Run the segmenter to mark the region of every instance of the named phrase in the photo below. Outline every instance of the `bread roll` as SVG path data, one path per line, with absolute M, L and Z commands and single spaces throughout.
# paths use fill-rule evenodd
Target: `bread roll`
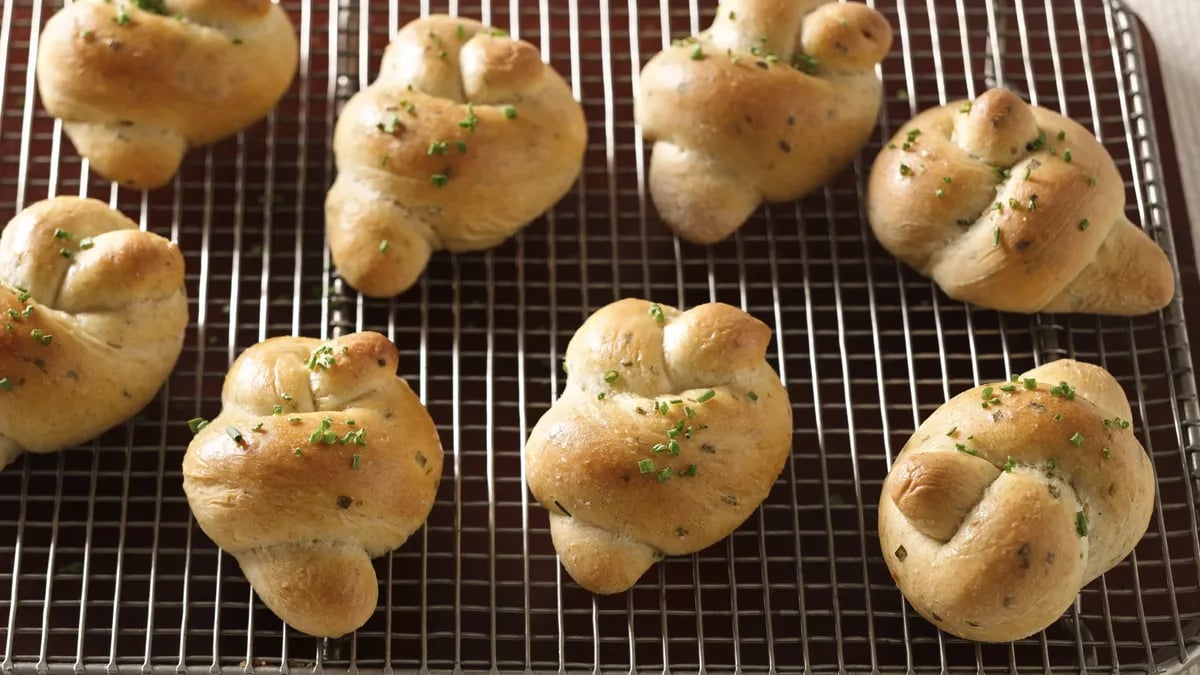
M 740 227 L 762 201 L 791 201 L 811 191 L 839 172 L 865 143 L 876 122 L 881 101 L 881 85 L 874 69 L 891 48 L 892 31 L 884 16 L 864 5 L 823 0 L 728 0 L 720 5 L 710 28 L 657 54 L 643 69 L 635 114 L 646 139 L 654 142 L 649 178 L 651 196 L 664 222 L 681 237 L 700 244 L 722 240 Z
M 332 256 L 343 279 L 367 296 L 387 297 L 403 292 L 418 280 L 434 250 L 466 251 L 488 249 L 501 243 L 549 208 L 568 191 L 581 170 L 587 135 L 584 117 L 568 86 L 531 45 L 472 20 L 439 15 L 413 21 L 400 30 L 386 50 L 377 80 L 350 99 L 340 114 L 333 144 L 339 174 L 326 199 L 326 229 Z
M 371 560 L 398 547 L 424 523 L 434 501 L 442 470 L 442 448 L 432 419 L 403 379 L 396 375 L 398 355 L 395 346 L 380 334 L 367 332 L 327 341 L 292 337 L 273 338 L 247 349 L 233 364 L 224 381 L 221 413 L 209 423 L 193 419 L 193 428 L 203 425 L 189 446 L 183 462 L 183 487 L 198 524 L 215 543 L 235 557 L 259 597 L 274 613 L 297 630 L 316 636 L 335 638 L 363 625 L 377 608 L 378 582 Z
M 746 520 L 764 500 L 788 457 L 792 438 L 791 411 L 787 391 L 764 357 L 772 332 L 764 323 L 733 307 L 716 303 L 702 305 L 685 312 L 642 300 L 626 299 L 606 306 L 591 316 L 573 336 L 565 356 L 568 379 L 565 392 L 535 426 L 525 449 L 528 484 L 537 501 L 549 511 L 552 540 L 568 573 L 583 587 L 595 593 L 616 593 L 630 588 L 653 563 L 665 556 L 691 553 L 720 541 Z
M 0 469 L 24 451 L 43 453 L 57 451 L 91 439 L 136 414 L 152 400 L 170 374 L 181 351 L 188 319 L 188 303 L 184 287 L 184 258 L 175 244 L 159 236 L 139 230 L 136 224 L 100 201 L 60 196 L 28 207 L 7 224 L 0 236 Z
M 932 278 L 950 297 L 988 308 L 1021 313 L 1050 312 L 1137 315 L 1163 308 L 1174 296 L 1174 275 L 1165 253 L 1138 227 L 1125 218 L 1125 185 L 1110 155 L 1088 130 L 1071 120 L 1044 108 L 1030 106 L 1006 89 L 989 90 L 973 102 L 960 101 L 922 113 L 904 125 L 875 161 L 869 181 L 867 208 L 870 225 L 883 246 L 922 275 Z
M 292 24 L 280 6 L 268 0 L 75 0 L 49 19 L 40 37 L 36 77 L 43 104 L 51 115 L 63 119 L 63 128 L 80 153 L 101 176 L 132 188 L 156 188 L 173 178 L 188 148 L 208 144 L 239 131 L 267 114 L 289 87 L 298 65 L 298 45 Z
M 1029 371 L 1013 381 L 976 387 L 953 398 L 933 413 L 906 444 L 884 482 L 879 509 L 879 534 L 884 558 L 901 592 L 920 614 L 951 634 L 980 642 L 1014 641 L 1046 628 L 1068 609 L 1082 588 L 1128 555 L 1147 530 L 1155 499 L 1154 468 L 1130 426 L 1131 411 L 1118 382 L 1099 366 L 1063 359 Z

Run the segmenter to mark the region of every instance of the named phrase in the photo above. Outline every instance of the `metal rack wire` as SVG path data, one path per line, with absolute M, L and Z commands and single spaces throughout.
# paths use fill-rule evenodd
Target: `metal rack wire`
M 0 475 L 0 610 L 5 671 L 86 670 L 199 671 L 346 669 L 377 671 L 777 671 L 798 672 L 1179 670 L 1200 651 L 1200 551 L 1196 504 L 1200 414 L 1182 304 L 1136 319 L 1002 315 L 955 304 L 882 251 L 867 232 L 861 208 L 865 171 L 881 141 L 917 110 L 1000 83 L 1095 130 L 1128 178 L 1129 211 L 1175 259 L 1135 19 L 1115 0 L 875 0 L 897 30 L 897 47 L 882 69 L 887 98 L 879 132 L 850 170 L 797 204 L 766 207 L 735 238 L 707 249 L 668 237 L 645 197 L 647 151 L 631 119 L 639 66 L 664 45 L 707 24 L 712 2 L 588 0 L 404 2 L 285 0 L 301 35 L 301 68 L 292 91 L 265 121 L 217 146 L 193 152 L 173 185 L 147 195 L 98 182 L 41 108 L 33 88 L 38 29 L 58 5 L 40 0 L 4 0 L 0 38 L 0 202 L 15 209 L 52 194 L 98 196 L 179 242 L 187 254 L 193 321 L 179 368 L 157 401 L 131 422 L 79 450 L 22 460 Z M 543 513 L 524 490 L 521 450 L 526 433 L 562 387 L 558 364 L 572 331 L 590 310 L 629 294 L 687 306 L 714 299 L 742 306 L 775 328 L 772 360 L 792 392 L 796 425 L 793 457 L 764 507 L 726 541 L 696 555 L 665 561 L 627 594 L 597 599 L 575 586 L 557 565 Z M 1137 430 L 1159 473 L 1159 499 L 1149 533 L 1129 559 L 1084 590 L 1072 611 L 1044 633 L 1012 645 L 974 645 L 940 633 L 906 608 L 883 565 L 874 534 L 875 502 L 891 459 L 920 420 L 955 391 L 1065 354 L 1101 363 L 1118 376 L 1132 399 Z M 359 329 L 384 331 L 402 349 L 402 369 L 438 421 L 448 459 L 439 498 L 426 528 L 377 564 L 382 586 L 377 614 L 353 637 L 323 642 L 291 632 L 256 600 L 233 560 L 219 552 L 192 523 L 181 489 L 179 464 L 189 436 L 184 419 L 216 413 L 224 370 L 238 351 L 272 334 L 325 335 Z M 407 21 L 431 10 L 475 16 L 531 41 L 569 78 L 589 117 L 591 137 L 585 173 L 574 193 L 522 234 L 491 253 L 436 257 L 419 287 L 392 301 L 366 301 L 333 275 L 323 241 L 322 201 L 333 174 L 329 141 L 339 103 L 371 80 L 389 35 Z

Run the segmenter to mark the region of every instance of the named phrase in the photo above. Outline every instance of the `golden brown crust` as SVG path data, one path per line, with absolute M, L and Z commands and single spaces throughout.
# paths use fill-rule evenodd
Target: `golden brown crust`
M 160 12 L 140 8 L 155 6 L 154 2 L 135 3 L 128 0 L 78 0 L 51 17 L 40 38 L 37 72 L 39 90 L 47 112 L 64 120 L 64 129 L 79 151 L 102 176 L 131 187 L 155 188 L 172 179 L 188 147 L 207 144 L 232 134 L 265 115 L 289 87 L 298 63 L 298 45 L 291 22 L 280 7 L 264 0 L 162 0 Z
M 731 306 L 713 303 L 685 311 L 628 298 L 598 310 L 578 329 L 567 350 L 568 381 L 565 393 L 537 423 L 526 446 L 527 476 L 532 494 L 551 512 L 552 536 L 568 572 L 582 586 L 599 594 L 627 589 L 661 555 L 681 555 L 704 548 L 727 536 L 763 502 L 791 450 L 791 410 L 787 392 L 764 356 L 772 332 L 764 323 Z M 653 472 L 642 473 L 638 463 L 645 460 L 653 464 Z M 656 321 L 652 306 L 660 309 L 662 321 Z
M 1124 184 L 1111 157 L 1092 134 L 1075 122 L 1049 110 L 1031 106 L 1006 90 L 991 90 L 971 103 L 961 101 L 923 112 L 905 125 L 879 155 L 870 175 L 867 208 L 871 227 L 884 247 L 925 276 L 933 278 L 950 297 L 990 308 L 1025 313 L 1044 311 L 1129 315 L 1145 313 L 1165 306 L 1174 294 L 1174 275 L 1164 252 L 1124 216 Z
M 473 20 L 434 15 L 405 25 L 386 50 L 378 79 L 347 102 L 336 125 L 334 147 L 339 174 L 326 199 L 327 233 L 334 262 L 347 282 L 369 296 L 392 296 L 415 284 L 434 250 L 479 250 L 498 245 L 556 202 L 570 187 L 579 173 L 586 144 L 586 122 L 564 79 L 544 63 L 533 45 L 511 39 Z
M 156 234 L 139 231 L 135 223 L 97 200 L 60 197 L 31 205 L 10 222 L 0 236 L 0 378 L 8 381 L 0 390 L 0 468 L 13 460 L 21 450 L 42 453 L 56 451 L 93 438 L 128 418 L 149 403 L 169 375 L 181 351 L 188 318 L 187 300 L 184 289 L 184 259 L 177 246 Z
M 1101 367 L 1062 359 L 1025 373 L 1018 382 L 988 384 L 957 395 L 932 414 L 908 441 L 883 484 L 879 515 L 880 544 L 893 578 L 915 609 L 947 632 L 970 639 L 993 642 L 1020 639 L 1047 627 L 1065 611 L 1083 586 L 1124 559 L 1146 531 L 1154 504 L 1155 483 L 1152 465 L 1129 424 L 1129 408 L 1119 384 Z
M 353 631 L 364 623 L 375 610 L 377 584 L 370 560 L 399 546 L 422 525 L 432 506 L 442 472 L 442 451 L 436 429 L 425 408 L 396 372 L 398 354 L 394 345 L 378 333 L 357 333 L 326 342 L 307 338 L 273 338 L 248 349 L 236 360 L 225 379 L 221 413 L 193 438 L 183 462 L 184 488 L 199 525 L 212 540 L 236 558 L 264 603 L 294 628 L 313 635 L 333 637 Z
M 743 223 L 760 201 L 787 201 L 807 193 L 839 171 L 864 144 L 876 120 L 880 103 L 880 85 L 874 69 L 890 48 L 892 30 L 882 15 L 859 3 L 783 2 L 776 0 L 732 0 L 721 4 L 711 28 L 658 54 L 643 68 L 636 113 L 645 137 L 655 142 L 649 178 L 652 196 L 663 219 L 679 236 L 703 244 L 727 237 Z

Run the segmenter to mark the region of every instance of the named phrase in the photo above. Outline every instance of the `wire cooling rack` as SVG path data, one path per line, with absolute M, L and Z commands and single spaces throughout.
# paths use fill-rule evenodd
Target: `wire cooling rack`
M 292 89 L 269 118 L 222 144 L 192 153 L 174 184 L 149 194 L 115 188 L 91 175 L 34 94 L 37 32 L 58 2 L 4 0 L 0 37 L 0 200 L 7 213 L 54 194 L 98 196 L 183 245 L 193 317 L 180 365 L 158 400 L 130 423 L 77 450 L 19 461 L 0 474 L 0 603 L 4 670 L 239 671 L 261 670 L 464 671 L 1104 671 L 1177 670 L 1200 649 L 1200 562 L 1194 473 L 1200 418 L 1182 304 L 1136 319 L 998 314 L 951 302 L 872 241 L 861 211 L 865 172 L 880 143 L 917 110 L 999 84 L 1079 119 L 1103 140 L 1127 178 L 1128 211 L 1174 258 L 1136 20 L 1117 3 L 1097 0 L 876 0 L 896 30 L 896 47 L 882 68 L 887 98 L 879 131 L 851 168 L 806 200 L 762 209 L 735 238 L 707 249 L 678 242 L 659 223 L 645 192 L 645 147 L 631 119 L 639 66 L 671 40 L 706 26 L 715 2 L 587 0 L 493 3 L 284 2 L 301 34 L 300 72 Z M 597 598 L 577 587 L 556 563 L 544 512 L 530 501 L 522 476 L 522 441 L 563 385 L 558 364 L 574 328 L 598 306 L 630 294 L 686 306 L 716 299 L 744 307 L 776 330 L 769 356 L 792 392 L 796 429 L 793 456 L 764 506 L 730 538 L 699 554 L 664 561 L 626 594 Z M 891 459 L 923 416 L 960 390 L 1065 355 L 1104 364 L 1131 396 L 1138 433 L 1158 469 L 1159 497 L 1148 534 L 1130 558 L 1084 590 L 1074 608 L 1045 632 L 1013 645 L 975 645 L 940 633 L 906 607 L 883 565 L 875 534 L 876 501 Z M 323 335 L 362 329 L 385 331 L 402 349 L 402 369 L 438 421 L 448 461 L 429 524 L 397 552 L 379 560 L 380 607 L 363 629 L 343 640 L 319 641 L 287 629 L 257 601 L 233 560 L 214 547 L 192 522 L 181 488 L 180 461 L 190 436 L 184 420 L 217 413 L 223 372 L 239 351 L 269 335 Z M 586 109 L 591 137 L 583 178 L 563 203 L 492 253 L 436 256 L 419 286 L 393 301 L 364 301 L 333 275 L 323 241 L 322 197 L 333 176 L 329 139 L 340 102 L 372 79 L 390 33 L 430 10 L 479 17 L 534 43 L 570 81 Z

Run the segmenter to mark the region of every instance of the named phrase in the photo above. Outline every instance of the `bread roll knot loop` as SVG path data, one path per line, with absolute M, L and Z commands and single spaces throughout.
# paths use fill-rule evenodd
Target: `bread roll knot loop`
M 394 550 L 420 528 L 432 507 L 441 475 L 443 454 L 435 426 L 422 404 L 397 373 L 397 348 L 381 334 L 366 332 L 326 341 L 293 337 L 272 338 L 247 349 L 233 364 L 224 381 L 221 413 L 207 425 L 195 419 L 192 425 L 202 427 L 190 444 L 183 462 L 184 488 L 197 523 L 214 542 L 237 559 L 248 580 L 268 608 L 293 627 L 310 635 L 332 637 L 353 631 L 367 621 L 377 606 L 378 582 L 370 559 Z
M 884 482 L 879 510 L 879 532 L 884 558 L 901 591 L 918 612 L 944 630 L 967 639 L 992 642 L 1016 640 L 1048 627 L 1066 610 L 1083 587 L 1129 554 L 1147 529 L 1156 498 L 1153 465 L 1133 433 L 1130 408 L 1118 382 L 1100 366 L 1059 359 L 1006 382 L 987 384 L 959 394 L 932 413 L 906 444 Z
M 566 353 L 567 384 L 564 393 L 534 427 L 525 449 L 528 484 L 534 496 L 549 512 L 551 535 L 565 568 L 580 585 L 596 593 L 615 593 L 629 588 L 659 558 L 698 551 L 729 535 L 766 497 L 788 457 L 792 431 L 790 402 L 780 379 L 764 358 L 772 331 L 762 322 L 731 306 L 713 302 L 685 312 L 643 300 L 625 299 L 604 307 L 587 319 L 571 340 Z
M 298 63 L 298 46 L 292 25 L 281 7 L 267 0 L 76 0 L 54 15 L 45 26 L 39 44 L 37 79 L 42 102 L 50 114 L 63 120 L 63 128 L 83 157 L 104 177 L 133 188 L 156 188 L 166 183 L 176 174 L 187 148 L 208 144 L 237 132 L 267 114 L 289 87 Z
M 534 46 L 472 20 L 439 15 L 413 21 L 400 30 L 386 50 L 377 80 L 348 100 L 338 120 L 333 144 L 339 173 L 326 199 L 327 233 L 333 259 L 345 280 L 366 295 L 386 297 L 405 291 L 416 282 L 434 250 L 469 251 L 495 247 L 553 205 L 569 189 L 579 174 L 586 145 L 586 125 L 581 108 L 561 76 L 543 61 Z
M 184 287 L 184 260 L 177 245 L 159 236 L 139 229 L 135 223 L 97 200 L 60 197 L 30 205 L 9 222 L 0 236 L 0 469 L 24 451 L 42 453 L 57 451 L 88 440 L 133 416 L 151 401 L 170 374 L 181 351 L 188 318 L 188 305 Z
M 1173 271 L 1164 252 L 1141 230 L 1125 217 L 1125 185 L 1110 155 L 1091 133 L 1072 120 L 1047 109 L 1029 105 L 1005 89 L 987 91 L 974 101 L 960 101 L 925 111 L 905 124 L 878 156 L 870 176 L 867 206 L 871 227 L 884 247 L 923 275 L 932 278 L 950 297 L 988 308 L 1024 313 L 1053 312 L 1135 315 L 1160 309 L 1171 300 L 1175 287 Z
M 674 45 L 652 58 L 642 71 L 636 114 L 645 138 L 654 142 L 649 179 L 652 198 L 664 222 L 681 237 L 697 243 L 713 243 L 735 232 L 763 200 L 775 202 L 796 199 L 822 184 L 845 166 L 866 141 L 878 115 L 882 89 L 874 69 L 891 48 L 892 31 L 884 16 L 862 4 L 825 1 L 730 0 L 721 4 L 709 29 Z

